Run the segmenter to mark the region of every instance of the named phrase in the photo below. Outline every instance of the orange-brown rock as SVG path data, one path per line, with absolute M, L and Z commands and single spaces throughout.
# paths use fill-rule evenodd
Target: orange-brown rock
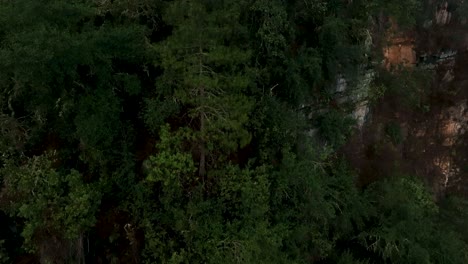
M 392 66 L 401 65 L 410 67 L 416 64 L 416 54 L 414 49 L 414 45 L 409 38 L 395 38 L 391 40 L 391 44 L 385 48 L 384 47 L 385 66 L 388 68 Z

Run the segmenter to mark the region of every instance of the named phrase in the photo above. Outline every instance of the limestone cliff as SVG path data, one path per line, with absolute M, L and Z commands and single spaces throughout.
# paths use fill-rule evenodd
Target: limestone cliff
M 401 98 L 387 95 L 377 101 L 371 109 L 366 123 L 345 149 L 351 162 L 361 174 L 361 183 L 365 185 L 377 178 L 387 176 L 388 169 L 397 167 L 404 173 L 414 174 L 425 179 L 432 188 L 437 198 L 452 192 L 468 196 L 468 132 L 468 63 L 468 29 L 465 18 L 453 14 L 454 7 L 448 2 L 427 1 L 431 16 L 410 31 L 399 31 L 393 26 L 386 35 L 386 44 L 382 49 L 384 59 L 381 65 L 389 71 L 400 65 L 410 71 L 423 69 L 428 72 L 431 79 L 428 87 L 421 87 L 423 105 L 416 109 L 404 105 Z M 388 129 L 394 125 L 402 139 L 398 142 L 390 142 Z

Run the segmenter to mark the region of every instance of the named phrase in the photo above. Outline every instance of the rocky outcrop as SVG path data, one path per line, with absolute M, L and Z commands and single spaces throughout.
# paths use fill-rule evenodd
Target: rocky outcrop
M 455 65 L 455 60 L 458 53 L 458 52 L 459 51 L 450 49 L 448 50 L 444 50 L 430 54 L 426 53 L 422 53 L 419 57 L 417 64 L 417 66 L 419 66 L 426 69 L 434 69 L 439 65 L 444 64 L 448 68 L 453 68 Z
M 354 112 L 358 120 L 364 116 L 364 121 L 360 133 L 351 140 L 345 150 L 351 163 L 361 175 L 361 184 L 367 184 L 377 177 L 391 176 L 390 172 L 399 171 L 421 177 L 431 186 L 436 198 L 452 193 L 468 196 L 468 33 L 460 18 L 453 13 L 453 8 L 445 1 L 436 7 L 431 5 L 432 17 L 428 17 L 423 26 L 410 32 L 401 32 L 394 24 L 389 31 L 383 43 L 387 44 L 382 50 L 384 55 L 383 66 L 390 71 L 401 66 L 410 69 L 424 69 L 429 71 L 428 76 L 432 81 L 429 85 L 419 88 L 419 107 L 407 107 L 402 102 L 402 95 L 386 96 L 372 108 L 372 116 L 368 116 L 369 110 L 366 105 L 357 103 Z M 390 125 L 397 127 L 400 139 L 397 143 L 391 139 L 386 130 Z M 336 91 L 349 89 L 339 81 Z
M 415 142 L 419 142 L 421 147 L 420 151 L 423 152 L 429 162 L 427 165 L 428 168 L 432 167 L 434 176 L 432 180 L 433 191 L 440 196 L 457 189 L 468 180 L 461 175 L 461 169 L 460 164 L 457 159 L 457 147 L 463 139 L 468 129 L 468 108 L 467 101 L 464 100 L 451 107 L 443 108 L 440 113 L 435 115 L 433 122 L 426 122 L 417 129 L 415 129 L 412 139 Z M 413 148 L 413 155 L 417 155 L 418 149 Z M 426 141 L 426 146 L 422 145 Z M 463 153 L 458 154 L 463 155 Z
M 369 98 L 372 80 L 373 81 L 376 73 L 372 70 L 365 70 L 363 69 L 359 77 L 351 86 L 348 82 L 343 76 L 338 76 L 335 87 L 335 96 L 336 100 L 339 105 L 351 105 L 351 111 L 350 116 L 356 120 L 356 125 L 358 129 L 362 128 L 368 116 L 369 112 Z
M 437 25 L 446 25 L 450 23 L 452 17 L 452 13 L 448 11 L 448 2 L 443 2 L 438 8 L 435 14 L 435 21 Z
M 416 53 L 414 49 L 414 42 L 412 39 L 405 37 L 395 38 L 390 41 L 390 45 L 384 48 L 385 65 L 388 69 L 393 66 L 400 65 L 411 67 L 415 65 L 417 61 L 416 58 Z

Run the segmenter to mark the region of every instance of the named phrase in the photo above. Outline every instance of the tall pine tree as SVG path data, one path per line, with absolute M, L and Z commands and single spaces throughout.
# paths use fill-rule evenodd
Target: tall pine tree
M 212 161 L 217 159 L 225 154 L 249 143 L 251 136 L 244 126 L 248 120 L 248 116 L 252 106 L 251 100 L 243 94 L 252 81 L 248 65 L 251 54 L 242 42 L 245 31 L 239 24 L 241 9 L 240 4 L 233 1 L 225 1 L 217 2 L 198 0 L 189 1 L 175 1 L 169 6 L 165 16 L 165 21 L 173 27 L 172 35 L 156 47 L 160 57 L 160 62 L 164 72 L 156 85 L 159 93 L 165 100 L 175 101 L 183 111 L 180 115 L 188 117 L 185 121 L 190 134 L 193 134 L 193 142 L 198 154 L 199 168 L 199 175 L 203 177 Z

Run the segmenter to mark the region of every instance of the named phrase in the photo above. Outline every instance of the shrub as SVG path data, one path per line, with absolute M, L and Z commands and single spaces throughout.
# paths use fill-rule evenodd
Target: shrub
M 396 145 L 401 144 L 403 140 L 403 136 L 401 130 L 401 128 L 399 124 L 395 122 L 389 122 L 385 127 L 385 133 L 386 135 L 394 145 Z

